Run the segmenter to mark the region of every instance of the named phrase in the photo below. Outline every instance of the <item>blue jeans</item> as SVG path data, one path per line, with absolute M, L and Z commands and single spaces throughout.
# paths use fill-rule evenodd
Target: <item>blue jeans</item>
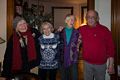
M 69 67 L 65 68 L 61 67 L 61 80 L 78 80 L 78 66 L 76 62 L 75 64 L 73 64 Z

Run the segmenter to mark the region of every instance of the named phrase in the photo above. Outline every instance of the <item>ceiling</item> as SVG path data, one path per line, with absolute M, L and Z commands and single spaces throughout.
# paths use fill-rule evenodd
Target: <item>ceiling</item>
M 78 4 L 87 3 L 87 0 L 40 0 L 38 1 L 49 2 L 53 2 L 66 3 L 73 3 Z

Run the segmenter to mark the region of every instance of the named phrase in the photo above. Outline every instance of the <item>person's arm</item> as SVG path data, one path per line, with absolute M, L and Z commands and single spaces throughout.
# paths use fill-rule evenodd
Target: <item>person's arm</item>
M 111 57 L 109 59 L 109 66 L 113 66 L 114 64 L 114 59 L 115 58 Z
M 109 74 L 114 74 L 115 73 L 114 68 L 114 58 L 113 57 L 109 57 L 108 60 L 108 66 L 107 70 Z
M 56 32 L 61 32 L 64 28 L 64 26 L 59 26 Z
M 32 32 L 32 36 L 35 38 L 39 38 L 39 37 L 41 34 L 37 29 L 33 28 L 31 28 Z
M 107 70 L 109 74 L 114 74 L 114 62 L 115 48 L 114 43 L 112 37 L 112 35 L 110 31 L 107 31 L 106 40 L 106 46 L 108 58 L 108 65 Z
M 60 67 L 61 66 L 63 66 L 64 62 L 64 40 L 62 36 L 63 36 L 62 33 L 63 32 L 60 32 L 56 34 L 60 35 L 59 36 L 59 40 L 60 44 L 59 42 L 58 47 L 59 52 L 58 50 L 59 56 Z
M 78 40 L 78 44 L 77 47 L 79 48 L 77 48 L 80 53 L 80 50 L 82 46 L 82 37 L 80 32 L 79 34 Z
M 5 47 L 7 47 L 4 55 L 3 66 L 2 74 L 0 74 L 4 77 L 11 77 L 12 72 L 11 74 L 12 59 L 12 57 L 13 49 L 12 51 L 13 45 L 13 37 L 12 35 L 7 43 L 7 46 Z
M 76 33 L 74 37 L 74 42 L 72 42 L 71 47 L 72 47 L 73 55 L 71 55 L 71 60 L 72 58 L 74 62 L 77 62 L 78 60 L 79 51 L 78 47 L 79 43 L 78 40 L 79 36 L 79 32 L 80 31 L 76 30 L 75 29 Z

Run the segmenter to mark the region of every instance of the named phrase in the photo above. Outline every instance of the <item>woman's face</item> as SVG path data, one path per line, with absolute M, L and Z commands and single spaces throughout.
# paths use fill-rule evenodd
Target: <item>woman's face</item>
M 44 35 L 49 36 L 51 32 L 51 27 L 50 29 L 49 25 L 44 25 L 43 29 L 43 33 Z
M 28 28 L 27 25 L 27 24 L 25 20 L 22 20 L 18 22 L 16 29 L 16 31 L 22 32 L 26 32 Z
M 75 17 L 71 15 L 72 16 L 67 17 L 65 21 L 65 22 L 69 28 L 72 28 L 74 26 L 75 18 Z

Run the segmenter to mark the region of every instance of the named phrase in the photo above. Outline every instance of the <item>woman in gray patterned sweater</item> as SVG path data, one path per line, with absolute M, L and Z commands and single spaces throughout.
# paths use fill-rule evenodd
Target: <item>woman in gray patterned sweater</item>
M 60 50 L 59 52 L 60 48 L 61 43 L 60 45 L 60 39 L 58 34 L 53 33 L 53 28 L 52 24 L 48 22 L 44 22 L 41 27 L 41 33 L 43 33 L 39 38 L 40 49 L 41 55 L 40 63 L 39 68 L 39 72 L 38 72 L 41 79 L 42 80 L 47 80 L 48 74 L 49 76 L 49 80 L 56 80 L 56 75 L 59 64 L 60 54 Z

